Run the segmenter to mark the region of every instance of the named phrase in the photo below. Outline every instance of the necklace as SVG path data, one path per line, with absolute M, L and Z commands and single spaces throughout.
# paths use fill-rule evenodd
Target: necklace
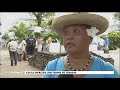
M 88 67 L 92 60 L 93 57 L 90 53 L 90 57 L 88 61 L 88 62 L 85 67 L 82 68 L 77 70 L 72 68 L 69 62 L 69 59 L 67 55 L 67 63 L 69 68 L 73 71 L 83 71 Z

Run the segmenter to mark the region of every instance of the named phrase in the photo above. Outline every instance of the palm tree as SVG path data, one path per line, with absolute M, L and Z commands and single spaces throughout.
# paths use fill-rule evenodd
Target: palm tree
M 18 41 L 20 41 L 27 37 L 30 31 L 29 32 L 29 27 L 27 27 L 25 23 L 21 22 L 18 26 L 16 25 L 15 25 L 8 31 L 10 32 L 14 32 L 16 37 L 17 37 Z

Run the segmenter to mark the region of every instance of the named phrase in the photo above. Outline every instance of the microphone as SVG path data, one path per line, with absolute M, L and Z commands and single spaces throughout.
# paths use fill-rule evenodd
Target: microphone
M 74 78 L 73 74 L 60 74 L 59 73 L 58 78 Z M 62 70 L 65 71 L 69 71 L 67 70 Z

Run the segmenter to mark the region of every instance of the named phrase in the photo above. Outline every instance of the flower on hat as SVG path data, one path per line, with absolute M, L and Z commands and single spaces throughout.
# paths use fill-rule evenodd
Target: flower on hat
M 91 36 L 93 39 L 99 31 L 100 30 L 96 29 L 96 27 L 91 27 L 90 29 L 86 29 L 88 36 Z

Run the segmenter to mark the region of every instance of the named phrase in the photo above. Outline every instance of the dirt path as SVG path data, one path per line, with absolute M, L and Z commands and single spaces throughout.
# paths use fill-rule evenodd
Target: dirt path
M 18 61 L 17 66 L 11 66 L 10 61 L 9 53 L 8 50 L 1 50 L 0 55 L 1 53 L 0 59 L 0 63 L 3 65 L 0 65 L 0 78 L 39 78 L 42 76 L 39 74 L 25 74 L 24 70 L 25 71 L 39 71 L 39 69 L 32 67 L 29 65 L 28 66 L 28 61 L 20 61 L 22 62 Z
M 39 74 L 25 74 L 24 71 L 41 71 L 39 69 L 32 67 L 30 65 L 29 66 L 27 61 L 20 61 L 22 62 L 18 61 L 18 65 L 16 66 L 10 66 L 10 59 L 8 50 L 1 50 L 0 53 L 0 64 L 3 64 L 1 65 L 0 66 L 0 78 L 41 78 L 41 75 Z M 115 63 L 114 63 L 117 70 L 120 71 L 120 56 L 119 55 L 120 51 L 118 50 L 116 51 L 110 51 L 111 58 L 112 57 L 115 61 Z

